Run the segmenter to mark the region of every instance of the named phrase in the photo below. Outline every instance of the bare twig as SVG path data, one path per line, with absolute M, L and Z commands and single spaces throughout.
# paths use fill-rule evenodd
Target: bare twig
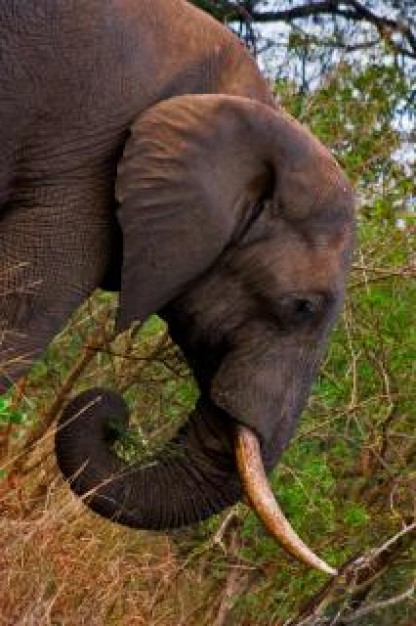
M 384 609 L 398 604 L 411 599 L 415 596 L 416 584 L 413 584 L 411 587 L 401 594 L 393 597 L 386 600 L 377 602 L 366 606 L 361 609 L 354 612 L 354 614 L 348 617 L 344 617 L 343 621 L 346 625 L 357 621 L 363 617 L 367 615 Z
M 104 330 L 99 336 L 86 344 L 80 356 L 70 371 L 62 385 L 56 398 L 48 410 L 40 419 L 38 424 L 31 432 L 25 443 L 24 447 L 16 458 L 13 467 L 15 472 L 20 473 L 23 469 L 27 461 L 27 455 L 45 435 L 57 417 L 75 384 L 95 356 L 95 350 L 98 346 L 110 341 Z

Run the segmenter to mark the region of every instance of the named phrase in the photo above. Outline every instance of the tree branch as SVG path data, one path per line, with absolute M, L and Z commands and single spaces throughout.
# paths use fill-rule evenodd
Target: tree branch
M 360 606 L 365 600 L 373 584 L 387 569 L 390 564 L 411 545 L 415 538 L 416 521 L 405 527 L 379 547 L 355 558 L 346 563 L 340 568 L 338 576 L 327 583 L 306 605 L 295 618 L 286 622 L 284 626 L 316 626 L 327 623 L 325 616 L 329 608 L 337 610 L 337 617 L 330 623 L 342 625 L 356 621 L 358 613 L 362 615 L 378 610 L 384 602 L 385 607 L 411 597 L 413 586 L 405 592 L 406 597 L 400 597 L 385 601 L 381 601 L 376 604 Z
M 374 13 L 358 0 L 322 0 L 318 2 L 304 4 L 281 10 L 260 11 L 256 9 L 257 1 L 249 0 L 238 2 L 234 2 L 227 0 L 213 0 L 203 2 L 201 6 L 205 7 L 224 20 L 230 21 L 235 20 L 245 24 L 250 31 L 254 23 L 275 23 L 282 22 L 289 23 L 295 20 L 313 17 L 330 15 L 343 18 L 352 22 L 366 22 L 375 27 L 381 39 L 387 41 L 396 52 L 411 58 L 416 58 L 416 36 L 410 25 L 399 19 L 394 19 Z M 394 35 L 400 35 L 402 43 L 395 40 Z
M 365 616 L 372 613 L 382 610 L 391 606 L 396 605 L 400 603 L 413 598 L 415 594 L 416 585 L 414 583 L 411 587 L 401 594 L 383 601 L 380 601 L 370 605 L 368 605 L 361 609 L 356 611 L 353 615 L 343 619 L 345 624 L 349 624 L 355 622 Z

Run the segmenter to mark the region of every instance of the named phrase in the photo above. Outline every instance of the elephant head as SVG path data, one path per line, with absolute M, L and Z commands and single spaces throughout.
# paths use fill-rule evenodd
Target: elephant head
M 200 387 L 200 398 L 190 418 L 162 453 L 145 466 L 127 465 L 112 454 L 110 445 L 117 435 L 114 419 L 127 420 L 125 403 L 114 393 L 101 389 L 90 390 L 74 399 L 64 410 L 56 435 L 58 463 L 74 490 L 99 514 L 133 527 L 163 529 L 197 522 L 236 502 L 245 493 L 269 527 L 287 544 L 290 550 L 325 571 L 333 571 L 309 551 L 294 534 L 275 503 L 270 503 L 263 473 L 271 470 L 289 441 L 306 400 L 329 333 L 342 303 L 353 238 L 353 198 L 351 188 L 334 158 L 306 129 L 284 112 L 245 98 L 220 95 L 189 95 L 163 101 L 142 114 L 134 124 L 119 166 L 116 187 L 124 249 L 118 324 L 120 330 L 156 311 L 167 321 L 172 338 L 181 348 Z

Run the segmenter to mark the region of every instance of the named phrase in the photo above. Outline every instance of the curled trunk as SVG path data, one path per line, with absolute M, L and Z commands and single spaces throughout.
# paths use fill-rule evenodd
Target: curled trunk
M 287 551 L 307 564 L 334 576 L 337 572 L 314 554 L 295 533 L 281 511 L 271 492 L 264 472 L 259 443 L 256 435 L 243 426 L 235 427 L 223 412 L 206 399 L 200 400 L 188 421 L 160 453 L 147 462 L 128 464 L 115 454 L 112 447 L 128 424 L 128 409 L 122 398 L 113 392 L 102 389 L 92 389 L 78 396 L 67 405 L 58 424 L 56 436 L 56 452 L 59 466 L 74 492 L 83 499 L 90 508 L 106 518 L 134 528 L 157 530 L 180 527 L 200 521 L 235 503 L 241 498 L 242 490 L 234 459 L 233 440 L 237 431 L 237 464 L 246 495 L 266 527 Z
M 58 425 L 56 436 L 56 450 L 59 467 L 70 483 L 72 490 L 86 501 L 89 507 L 103 516 L 128 526 L 156 530 L 184 526 L 204 519 L 237 502 L 241 496 L 241 486 L 235 467 L 230 426 L 222 413 L 207 401 L 200 400 L 190 418 L 164 450 L 148 462 L 128 465 L 111 450 L 121 431 L 127 426 L 128 412 L 124 401 L 116 394 L 103 389 L 94 389 L 77 396 L 65 409 Z

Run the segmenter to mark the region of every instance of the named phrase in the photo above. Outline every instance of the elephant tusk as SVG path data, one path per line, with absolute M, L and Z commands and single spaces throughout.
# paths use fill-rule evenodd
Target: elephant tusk
M 266 528 L 287 552 L 312 567 L 334 576 L 339 573 L 322 560 L 301 540 L 285 517 L 272 492 L 265 473 L 260 451 L 260 446 L 257 436 L 246 427 L 238 425 L 236 441 L 236 459 L 241 480 L 248 500 Z

